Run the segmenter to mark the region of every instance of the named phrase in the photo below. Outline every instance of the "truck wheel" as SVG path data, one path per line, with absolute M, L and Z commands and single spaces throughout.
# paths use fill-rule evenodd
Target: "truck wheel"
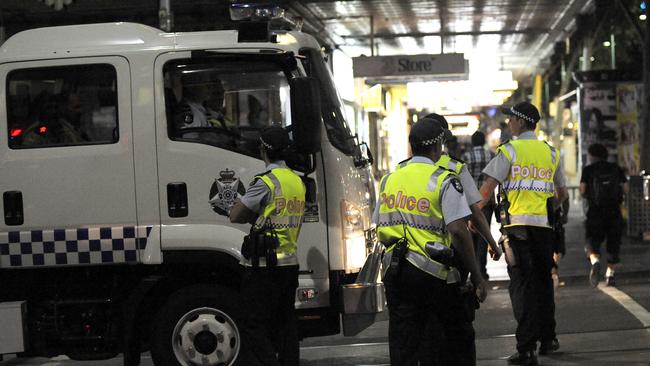
M 226 366 L 233 365 L 238 356 L 241 344 L 241 336 L 236 321 L 236 310 L 240 303 L 238 293 L 222 286 L 197 285 L 174 292 L 159 312 L 152 327 L 153 331 L 151 338 L 151 354 L 155 365 L 168 366 L 192 366 L 197 365 Z

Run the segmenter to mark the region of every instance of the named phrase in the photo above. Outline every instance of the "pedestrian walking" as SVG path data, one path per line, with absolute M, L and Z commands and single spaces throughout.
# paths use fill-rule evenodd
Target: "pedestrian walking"
M 482 131 L 476 131 L 471 137 L 472 149 L 464 154 L 462 158 L 468 168 L 468 170 L 474 181 L 477 187 L 481 187 L 484 179 L 483 170 L 494 156 L 494 153 L 484 147 L 486 142 L 485 135 Z M 473 231 L 472 236 L 475 251 L 483 277 L 489 279 L 486 267 L 487 263 L 488 244 L 479 233 Z M 481 211 L 488 225 L 490 225 L 493 212 L 494 212 L 495 202 L 494 194 L 492 194 L 487 204 L 482 207 Z
M 484 205 L 488 202 L 496 187 L 500 185 L 500 199 L 499 206 L 506 258 L 510 280 L 509 291 L 517 326 L 516 333 L 517 351 L 507 359 L 510 365 L 537 365 L 537 342 L 541 342 L 539 354 L 547 354 L 560 348 L 555 334 L 554 302 L 554 292 L 551 274 L 553 263 L 553 248 L 552 213 L 567 196 L 566 181 L 561 164 L 559 151 L 544 141 L 538 140 L 534 132 L 536 125 L 540 118 L 537 108 L 528 102 L 521 102 L 511 107 L 502 109 L 503 113 L 509 116 L 508 126 L 514 139 L 503 144 L 498 149 L 496 155 L 483 171 L 486 177 L 481 189 Z
M 621 261 L 619 256 L 623 226 L 623 219 L 621 213 L 620 206 L 623 201 L 623 196 L 627 191 L 627 179 L 622 169 L 618 164 L 607 161 L 608 151 L 604 145 L 598 143 L 588 146 L 588 156 L 591 163 L 583 168 L 579 189 L 582 196 L 586 199 L 588 207 L 585 226 L 586 230 L 586 251 L 591 264 L 589 279 L 591 285 L 595 287 L 599 284 L 601 267 L 600 258 L 600 246 L 606 238 L 607 264 L 607 269 L 605 277 L 607 286 L 615 286 L 615 265 Z

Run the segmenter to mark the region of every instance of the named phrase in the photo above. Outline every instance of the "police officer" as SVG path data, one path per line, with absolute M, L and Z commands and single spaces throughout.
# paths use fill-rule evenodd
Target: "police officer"
M 558 150 L 536 138 L 534 131 L 540 116 L 536 107 L 525 101 L 508 108 L 503 108 L 502 112 L 510 117 L 508 125 L 514 140 L 504 143 L 498 148 L 497 154 L 482 172 L 487 176 L 480 190 L 485 204 L 499 183 L 503 199 L 500 205 L 503 210 L 501 223 L 509 241 L 512 252 L 505 251 L 510 281 L 509 291 L 515 317 L 518 324 L 516 332 L 517 350 L 507 361 L 512 365 L 537 365 L 537 340 L 541 343 L 539 354 L 548 354 L 560 348 L 556 338 L 554 312 L 555 308 L 552 279 L 550 275 L 553 264 L 553 245 L 552 218 L 548 215 L 567 197 L 566 182 Z
M 245 302 L 246 318 L 242 331 L 244 348 L 242 356 L 242 365 L 299 365 L 299 350 L 297 334 L 297 321 L 294 308 L 295 294 L 298 284 L 297 242 L 301 226 L 305 205 L 305 187 L 299 176 L 286 166 L 283 157 L 289 145 L 288 133 L 280 127 L 269 127 L 262 131 L 260 139 L 260 149 L 267 171 L 257 176 L 244 196 L 235 203 L 230 213 L 230 222 L 239 223 L 255 222 L 255 229 L 265 236 L 277 240 L 277 248 L 267 248 L 266 255 L 253 259 L 254 253 L 241 261 L 245 269 L 241 287 L 241 292 Z M 249 237 L 258 236 L 251 231 Z M 266 243 L 274 240 L 257 240 Z M 242 248 L 243 255 L 247 251 Z
M 464 163 L 450 156 L 448 153 L 442 152 L 439 159 L 434 163 L 446 169 L 451 170 L 457 175 L 463 188 L 466 199 L 471 211 L 471 220 L 470 227 L 476 232 L 487 242 L 489 254 L 493 260 L 498 261 L 501 255 L 501 251 L 491 233 L 490 226 L 479 206 L 482 200 L 482 197 L 472 177 Z M 422 118 L 424 118 L 432 120 L 445 130 L 444 142 L 453 136 L 448 126 L 448 123 L 444 116 L 435 113 L 431 113 Z M 407 165 L 412 159 L 408 159 L 398 164 L 398 169 Z
M 480 273 L 474 254 L 470 235 L 466 226 L 466 220 L 470 213 L 465 200 L 462 186 L 453 172 L 435 165 L 440 156 L 445 131 L 433 119 L 423 118 L 412 126 L 409 139 L 414 156 L 406 166 L 381 178 L 379 204 L 375 216 L 379 240 L 386 246 L 386 253 L 383 260 L 384 278 L 389 309 L 389 350 L 392 365 L 428 365 L 434 364 L 455 365 L 475 365 L 474 336 L 471 321 L 463 309 L 462 298 L 459 292 L 460 274 L 452 265 L 451 257 L 455 254 L 463 265 L 470 271 L 477 298 L 482 302 L 487 294 L 487 286 Z M 438 336 L 431 338 L 424 336 L 426 328 L 432 324 L 438 327 Z M 441 351 L 434 353 L 422 353 L 420 349 L 430 347 Z M 434 357 L 439 359 L 422 359 L 423 354 Z M 453 239 L 453 252 L 449 234 Z M 443 344 L 433 344 L 434 340 Z

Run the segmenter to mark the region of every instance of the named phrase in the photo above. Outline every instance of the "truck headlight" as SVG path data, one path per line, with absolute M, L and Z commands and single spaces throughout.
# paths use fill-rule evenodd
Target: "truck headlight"
M 364 232 L 363 218 L 362 211 L 358 206 L 346 200 L 341 200 L 341 220 L 343 244 L 345 248 L 344 266 L 346 273 L 351 273 L 359 271 L 363 266 L 365 262 L 367 253 L 366 250 L 366 242 Z

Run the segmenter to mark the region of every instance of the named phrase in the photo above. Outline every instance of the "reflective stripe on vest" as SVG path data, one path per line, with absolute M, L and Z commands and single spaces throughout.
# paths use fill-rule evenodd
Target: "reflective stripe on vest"
M 279 247 L 277 251 L 278 262 L 278 266 L 298 264 L 296 254 L 298 237 L 300 232 L 305 205 L 305 196 L 306 190 L 304 184 L 298 175 L 288 168 L 276 168 L 264 175 L 256 177 L 264 182 L 269 188 L 271 192 L 271 196 L 264 209 L 262 216 L 266 217 L 269 225 L 274 229 L 279 241 Z M 265 260 L 260 257 L 260 266 L 265 265 Z M 250 265 L 249 261 L 244 261 L 243 265 Z
M 431 275 L 442 280 L 444 280 L 449 284 L 457 283 L 460 282 L 460 273 L 455 267 L 448 267 L 440 263 L 431 260 L 427 257 L 409 250 L 404 258 L 418 268 Z M 383 277 L 385 275 L 390 265 L 392 258 L 393 252 L 391 251 L 385 254 L 382 260 Z
M 446 229 L 440 204 L 440 190 L 445 179 L 454 174 L 433 164 L 412 162 L 391 174 L 383 177 L 381 182 L 379 215 L 379 219 L 377 231 L 379 240 L 383 243 L 392 243 L 406 235 L 408 242 L 409 261 L 422 270 L 441 279 L 446 280 L 449 272 L 436 270 L 431 268 L 447 267 L 430 259 L 424 250 L 426 242 L 438 242 L 449 247 L 451 242 L 446 234 Z M 389 246 L 387 253 L 392 252 L 394 246 Z
M 548 222 L 546 204 L 547 199 L 554 195 L 555 190 L 553 178 L 559 164 L 558 154 L 556 150 L 542 141 L 534 140 L 513 140 L 499 147 L 498 151 L 502 152 L 511 164 L 509 174 L 500 187 L 506 192 L 509 203 L 510 224 L 505 226 L 513 226 L 524 225 L 546 227 L 550 226 Z
M 505 181 L 502 186 L 505 192 L 526 190 L 531 191 L 541 192 L 554 193 L 554 183 L 536 180 L 521 180 L 517 181 Z
M 383 213 L 379 213 L 379 220 L 377 224 L 378 227 L 386 226 L 403 225 L 419 229 L 435 231 L 440 231 L 441 233 L 444 229 L 444 221 L 437 218 L 412 214 L 399 211 Z

